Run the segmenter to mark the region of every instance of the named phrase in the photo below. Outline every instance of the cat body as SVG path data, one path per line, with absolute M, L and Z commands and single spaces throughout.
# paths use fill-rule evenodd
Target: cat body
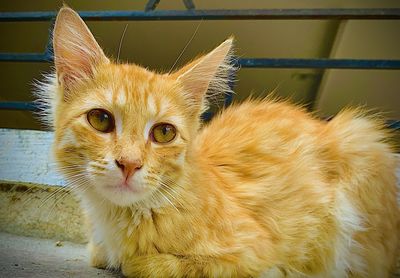
M 228 90 L 226 79 L 232 40 L 228 40 L 211 52 L 172 74 L 157 74 L 135 65 L 117 64 L 107 59 L 80 17 L 69 8 L 62 8 L 56 21 L 54 39 L 56 74 L 39 92 L 55 131 L 54 153 L 59 166 L 79 198 L 89 225 L 91 264 L 97 267 L 121 268 L 123 274 L 129 277 L 387 277 L 394 268 L 397 257 L 399 216 L 395 173 L 396 158 L 387 140 L 388 134 L 380 121 L 355 110 L 345 110 L 328 123 L 316 119 L 300 108 L 285 102 L 270 99 L 249 101 L 226 108 L 207 125 L 201 126 L 199 117 L 207 107 L 207 95 Z
M 395 164 L 395 159 L 386 145 L 380 142 L 386 136 L 372 121 L 362 118 L 355 112 L 347 111 L 338 116 L 330 123 L 324 123 L 312 118 L 300 109 L 287 104 L 265 100 L 248 102 L 227 109 L 200 132 L 187 156 L 188 168 L 196 170 L 186 172 L 180 187 L 175 187 L 177 200 L 171 198 L 172 206 L 167 202 L 146 208 L 141 205 L 124 209 L 88 197 L 85 211 L 97 222 L 93 227 L 94 234 L 99 236 L 99 243 L 105 245 L 102 251 L 107 254 L 106 265 L 117 267 L 121 264 L 135 273 L 145 273 L 149 276 L 161 277 L 166 273 L 172 273 L 166 276 L 260 277 L 264 273 L 265 277 L 291 277 L 313 276 L 324 277 L 346 277 L 351 270 L 354 277 L 385 277 L 394 266 L 397 252 L 398 217 L 392 212 L 397 211 L 395 177 L 392 170 Z

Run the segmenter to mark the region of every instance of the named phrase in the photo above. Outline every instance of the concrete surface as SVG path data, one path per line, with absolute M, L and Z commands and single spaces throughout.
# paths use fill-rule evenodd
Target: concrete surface
M 20 182 L 10 181 L 5 181 L 0 179 L 0 231 L 25 236 L 69 241 L 82 244 L 86 242 L 85 226 L 83 217 L 77 201 L 67 187 L 63 187 L 51 186 Z
M 89 278 L 93 277 L 108 278 L 124 278 L 120 273 L 111 271 L 92 268 L 88 264 L 88 254 L 84 245 L 45 239 L 40 239 L 28 237 L 18 236 L 0 232 L 0 278 L 45 278 L 49 277 L 54 278 L 62 277 L 63 278 Z M 390 277 L 396 278 L 400 277 L 399 270 Z
M 120 274 L 111 272 L 106 270 L 102 270 L 89 267 L 88 262 L 87 252 L 84 245 L 75 244 L 67 242 L 58 242 L 54 240 L 50 240 L 33 238 L 13 235 L 5 233 L 0 233 L 0 277 L 15 278 L 13 277 L 24 278 L 29 278 L 50 277 L 54 278 L 61 277 L 122 277 Z

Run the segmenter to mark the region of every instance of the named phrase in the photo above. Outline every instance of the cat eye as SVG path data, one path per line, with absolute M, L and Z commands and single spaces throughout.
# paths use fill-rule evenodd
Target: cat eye
M 108 133 L 114 130 L 114 119 L 111 113 L 103 109 L 91 109 L 87 114 L 87 119 L 91 126 L 97 130 L 104 133 Z
M 166 123 L 161 123 L 154 125 L 151 130 L 150 136 L 153 142 L 160 143 L 168 143 L 172 141 L 176 136 L 176 129 L 173 125 Z

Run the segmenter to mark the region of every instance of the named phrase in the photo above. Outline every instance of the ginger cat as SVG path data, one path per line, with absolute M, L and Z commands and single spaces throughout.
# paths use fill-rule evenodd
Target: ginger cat
M 228 39 L 211 52 L 171 74 L 159 74 L 133 64 L 119 64 L 108 59 L 78 14 L 66 6 L 59 11 L 54 31 L 55 74 L 40 88 L 39 99 L 47 113 L 47 121 L 53 125 L 55 132 L 54 152 L 59 167 L 79 197 L 90 227 L 89 246 L 92 266 L 103 268 L 119 268 L 127 277 L 388 277 L 395 266 L 398 246 L 399 220 L 395 171 L 396 159 L 391 147 L 386 141 L 388 134 L 379 120 L 365 116 L 359 110 L 345 110 L 328 123 L 316 119 L 299 107 L 271 100 L 251 100 L 227 108 L 203 127 L 199 117 L 207 108 L 209 96 L 228 91 L 226 76 L 230 68 L 232 39 Z

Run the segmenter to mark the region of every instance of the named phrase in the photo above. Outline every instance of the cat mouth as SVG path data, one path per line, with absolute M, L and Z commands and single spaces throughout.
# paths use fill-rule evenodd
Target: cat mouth
M 125 193 L 129 192 L 134 193 L 142 193 L 140 192 L 144 191 L 136 186 L 133 186 L 129 184 L 125 181 L 123 181 L 123 182 L 112 185 L 106 186 L 106 188 L 112 191 L 122 192 Z

